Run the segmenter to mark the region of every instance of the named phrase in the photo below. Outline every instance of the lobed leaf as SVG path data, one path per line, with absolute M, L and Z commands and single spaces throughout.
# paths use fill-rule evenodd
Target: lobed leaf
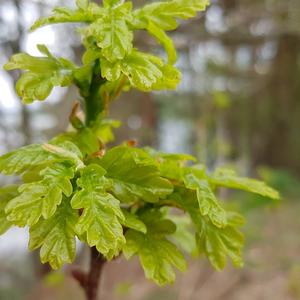
M 68 141 L 58 141 L 58 143 L 40 145 L 38 144 L 34 144 L 27 146 L 22 147 L 18 149 L 8 153 L 0 157 L 0 172 L 7 175 L 17 174 L 21 174 L 25 172 L 30 172 L 30 170 L 38 167 L 41 171 L 42 168 L 57 162 L 67 162 L 78 167 L 82 166 L 82 155 L 79 149 L 72 143 Z
M 244 222 L 243 218 L 236 213 L 226 212 L 226 218 L 227 222 L 226 226 L 220 228 L 214 225 L 210 219 L 204 216 L 202 216 L 199 210 L 197 196 L 195 192 L 178 189 L 170 198 L 178 204 L 189 214 L 196 228 L 196 239 L 198 251 L 205 254 L 216 270 L 221 270 L 225 267 L 227 258 L 230 258 L 234 266 L 239 267 L 243 265 L 242 254 L 242 250 L 244 243 L 244 239 L 243 235 L 238 228 L 242 226 Z
M 13 224 L 7 219 L 7 215 L 5 211 L 5 208 L 11 199 L 15 198 L 18 194 L 18 186 L 16 185 L 9 185 L 11 186 L 7 186 L 0 188 L 0 235 L 5 233 Z
M 84 209 L 76 225 L 76 232 L 80 235 L 86 235 L 86 240 L 89 246 L 96 246 L 97 250 L 109 259 L 111 259 L 118 254 L 125 242 L 122 226 L 120 222 L 124 220 L 124 216 L 120 208 L 119 201 L 110 194 L 106 192 L 106 184 L 104 176 L 105 170 L 97 165 L 89 165 L 81 171 L 81 176 L 77 181 L 77 185 L 82 189 L 76 192 L 71 201 L 72 207 L 75 209 Z
M 171 221 L 160 219 L 161 215 L 157 211 L 151 212 L 146 216 L 140 215 L 147 227 L 147 232 L 146 234 L 133 230 L 128 230 L 125 235 L 126 243 L 123 249 L 124 254 L 127 259 L 131 258 L 135 254 L 139 255 L 140 262 L 144 270 L 146 278 L 153 280 L 159 285 L 163 285 L 169 283 L 173 283 L 175 280 L 175 273 L 173 268 L 176 268 L 182 271 L 186 271 L 186 262 L 182 254 L 175 245 L 166 238 L 167 234 L 173 233 L 174 229 L 172 225 L 170 231 L 170 225 Z
M 40 172 L 43 179 L 37 182 L 25 183 L 18 188 L 19 195 L 8 202 L 6 206 L 5 211 L 8 220 L 17 225 L 22 227 L 26 225 L 31 226 L 37 223 L 42 216 L 44 219 L 48 219 L 54 215 L 58 206 L 60 205 L 63 195 L 70 196 L 73 189 L 70 179 L 74 177 L 74 170 L 68 165 L 58 164 L 48 167 Z
M 173 40 L 166 34 L 164 30 L 163 30 L 154 23 L 153 22 L 149 22 L 147 28 L 148 32 L 161 44 L 162 44 L 166 51 L 168 58 L 168 63 L 172 65 L 176 62 L 177 58 L 177 54 Z
M 236 213 L 227 213 L 228 226 L 221 228 L 216 228 L 212 223 L 203 221 L 198 223 L 199 228 L 196 236 L 196 240 L 199 251 L 205 253 L 211 263 L 215 269 L 220 270 L 224 269 L 226 262 L 228 256 L 235 267 L 242 267 L 243 263 L 241 250 L 244 245 L 244 237 L 242 233 L 236 227 L 242 226 L 244 222 L 242 217 Z
M 254 193 L 277 200 L 281 197 L 278 192 L 269 186 L 264 182 L 249 178 L 238 177 L 234 171 L 229 169 L 219 168 L 210 176 L 210 182 L 215 185 L 218 186 L 236 189 L 239 189 L 253 193 Z
M 73 79 L 73 73 L 75 66 L 70 61 L 63 59 L 57 59 L 51 55 L 48 49 L 43 45 L 39 45 L 39 49 L 41 53 L 46 55 L 46 57 L 35 57 L 24 53 L 20 53 L 12 56 L 9 62 L 3 67 L 7 70 L 13 70 L 20 69 L 26 71 L 21 76 L 16 85 L 16 89 L 18 94 L 22 99 L 24 103 L 30 103 L 36 100 L 45 100 L 49 95 L 54 87 L 55 86 L 60 86 L 64 87 L 70 85 Z
M 42 146 L 37 144 L 33 144 L 28 146 L 22 147 L 14 151 L 8 153 L 0 157 L 0 169 L 1 173 L 8 175 L 15 174 L 20 174 L 34 166 L 47 163 L 50 159 L 52 161 L 56 158 L 48 151 L 44 150 Z
M 101 55 L 107 60 L 112 62 L 123 59 L 126 55 L 130 53 L 132 49 L 133 33 L 128 27 L 126 22 L 131 15 L 131 3 L 127 1 L 127 3 L 107 9 L 103 17 L 99 18 L 88 27 L 82 31 L 85 37 L 93 37 L 96 41 L 97 46 L 102 50 Z
M 127 146 L 121 146 L 110 149 L 106 154 L 98 163 L 106 170 L 106 177 L 111 180 L 112 187 L 111 187 L 114 194 L 120 201 L 131 203 L 140 199 L 149 202 L 157 202 L 159 199 L 164 197 L 172 192 L 173 188 L 169 181 L 160 177 L 159 171 L 155 162 L 146 152 L 140 149 L 125 147 Z
M 209 4 L 209 0 L 169 0 L 171 1 L 156 2 L 146 5 L 140 9 L 134 10 L 134 27 L 144 29 L 148 27 L 148 23 L 151 22 L 163 30 L 173 30 L 177 28 L 178 24 L 176 19 L 188 19 L 196 16 L 197 12 L 204 11 Z
M 121 220 L 122 225 L 128 228 L 133 229 L 136 231 L 137 231 L 141 232 L 145 234 L 147 231 L 146 225 L 142 222 L 138 216 L 134 214 L 129 212 L 125 209 L 122 209 L 122 212 L 124 216 L 124 220 Z
M 64 263 L 72 263 L 75 257 L 76 251 L 75 228 L 78 218 L 78 212 L 72 209 L 67 199 L 63 199 L 62 203 L 52 217 L 48 219 L 42 219 L 36 224 L 30 228 L 30 235 L 29 248 L 33 250 L 41 247 L 40 253 L 41 261 L 43 263 L 49 263 L 53 269 L 60 269 Z
M 30 30 L 33 31 L 41 27 L 48 25 L 62 23 L 89 23 L 94 21 L 98 18 L 103 16 L 105 12 L 104 9 L 99 6 L 95 3 L 86 3 L 89 1 L 83 0 L 79 0 L 75 3 L 77 3 L 78 10 L 73 10 L 68 8 L 62 7 L 58 7 L 54 8 L 52 13 L 49 17 L 45 17 L 41 18 L 34 23 Z
M 186 187 L 193 190 L 196 190 L 197 198 L 200 210 L 202 216 L 208 216 L 211 221 L 215 226 L 220 228 L 225 227 L 227 223 L 226 214 L 225 210 L 221 206 L 209 184 L 204 174 L 200 171 L 196 169 L 191 168 L 187 168 L 187 170 L 184 175 L 184 182 Z

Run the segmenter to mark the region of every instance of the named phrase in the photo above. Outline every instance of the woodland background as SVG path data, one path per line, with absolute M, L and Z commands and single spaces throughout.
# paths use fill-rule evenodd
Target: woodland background
M 111 117 L 121 119 L 124 126 L 116 131 L 118 141 L 134 138 L 138 140 L 140 145 L 151 145 L 170 152 L 187 152 L 196 156 L 211 168 L 221 165 L 229 165 L 236 168 L 242 175 L 261 178 L 281 191 L 283 198 L 282 203 L 272 203 L 261 198 L 238 193 L 225 195 L 231 205 L 238 207 L 249 218 L 245 230 L 247 241 L 245 252 L 245 269 L 235 270 L 229 267 L 222 273 L 217 273 L 203 260 L 191 260 L 189 272 L 179 276 L 175 286 L 159 289 L 147 282 L 137 264 L 121 260 L 112 263 L 106 268 L 102 286 L 102 299 L 158 300 L 162 299 L 194 300 L 198 299 L 215 300 L 253 300 L 300 299 L 300 183 L 300 0 L 213 0 L 209 10 L 191 22 L 184 22 L 178 31 L 173 34 L 179 51 L 178 67 L 182 70 L 183 80 L 176 91 L 148 94 L 129 92 L 116 102 L 111 110 Z M 9 74 L 0 69 L 0 154 L 26 144 L 44 141 L 67 128 L 69 112 L 78 95 L 75 89 L 56 89 L 46 102 L 22 106 L 13 89 L 18 73 Z M 27 253 L 27 235 L 21 230 L 13 229 L 0 238 L 0 300 L 25 299 L 84 299 L 76 282 L 64 275 L 70 271 L 50 273 L 48 267 L 39 265 L 37 253 Z M 28 33 L 28 29 L 35 19 L 48 13 L 56 5 L 74 5 L 73 0 L 0 0 L 0 66 L 4 64 L 13 53 L 24 51 L 37 56 L 36 43 L 45 43 L 55 54 L 78 60 L 83 51 L 73 25 L 59 25 L 43 28 L 34 33 Z M 153 41 L 141 33 L 136 38 L 140 48 L 145 48 L 160 52 Z M 85 265 L 88 261 L 83 248 L 76 263 Z M 0 185 L 7 183 L 10 178 L 0 177 Z M 136 5 L 149 1 L 135 0 Z

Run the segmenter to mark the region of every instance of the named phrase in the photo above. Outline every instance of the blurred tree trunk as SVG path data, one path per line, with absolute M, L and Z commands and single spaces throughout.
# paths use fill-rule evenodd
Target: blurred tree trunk
M 280 37 L 278 41 L 277 53 L 273 61 L 273 66 L 267 92 L 267 97 L 262 97 L 260 101 L 267 101 L 268 113 L 267 123 L 265 123 L 265 128 L 262 132 L 265 136 L 259 136 L 264 145 L 263 149 L 259 150 L 254 147 L 252 155 L 253 156 L 255 165 L 266 164 L 276 168 L 288 168 L 300 174 L 300 144 L 299 140 L 300 128 L 300 93 L 299 66 L 298 62 L 300 46 L 300 40 L 298 36 L 286 34 Z M 257 133 L 260 134 L 260 128 L 256 126 Z M 258 115 L 255 111 L 253 116 Z

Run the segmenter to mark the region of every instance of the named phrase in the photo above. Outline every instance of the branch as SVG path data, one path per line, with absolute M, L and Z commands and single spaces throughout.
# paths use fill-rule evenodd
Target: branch
M 105 264 L 106 260 L 97 250 L 94 246 L 90 250 L 91 255 L 90 262 L 90 268 L 89 273 L 85 273 L 80 270 L 75 269 L 72 272 L 73 277 L 77 280 L 84 290 L 86 295 L 86 299 L 89 300 L 96 300 L 97 298 L 98 291 L 102 272 L 104 264 Z

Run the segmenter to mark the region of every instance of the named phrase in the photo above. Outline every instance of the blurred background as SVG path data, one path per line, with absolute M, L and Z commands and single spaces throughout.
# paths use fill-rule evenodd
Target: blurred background
M 238 170 L 240 175 L 257 177 L 264 180 L 281 192 L 283 200 L 279 205 L 263 198 L 240 193 L 225 193 L 226 205 L 239 209 L 249 219 L 244 229 L 247 239 L 245 250 L 245 268 L 238 270 L 228 267 L 223 273 L 214 272 L 205 259 L 191 260 L 189 272 L 179 276 L 174 286 L 159 288 L 145 280 L 137 261 L 127 263 L 122 258 L 106 266 L 101 289 L 101 299 L 163 300 L 219 300 L 265 300 L 300 299 L 300 186 L 299 182 L 300 170 L 300 0 L 213 0 L 207 12 L 190 22 L 183 22 L 179 30 L 173 33 L 179 52 L 178 66 L 183 74 L 183 80 L 176 91 L 148 94 L 128 92 L 111 107 L 111 117 L 122 120 L 123 126 L 115 132 L 118 142 L 128 139 L 137 139 L 140 145 L 151 145 L 168 152 L 186 152 L 194 155 L 211 168 L 223 165 L 228 165 Z M 56 89 L 47 101 L 23 107 L 14 91 L 14 84 L 19 75 L 15 73 L 7 73 L 0 68 L 0 154 L 29 143 L 45 141 L 67 128 L 69 111 L 78 97 L 76 89 Z M 0 238 L 0 300 L 39 299 L 84 299 L 78 284 L 67 275 L 71 270 L 68 266 L 61 272 L 50 272 L 47 266 L 39 265 L 38 253 L 28 253 L 27 248 L 28 237 L 26 231 L 13 228 Z M 47 15 L 54 6 L 74 6 L 74 0 L 0 0 L 0 61 L 1 67 L 14 52 L 26 51 L 33 55 L 39 55 L 35 44 L 45 44 L 57 55 L 73 59 L 78 62 L 83 51 L 73 25 L 57 25 L 43 28 L 29 35 L 28 29 L 35 19 L 42 15 Z M 135 37 L 139 47 L 164 55 L 151 39 L 142 32 Z M 86 249 L 81 248 L 76 263 L 86 268 L 88 261 Z M 1 187 L 14 179 L 0 177 Z M 135 0 L 137 6 L 149 1 Z

